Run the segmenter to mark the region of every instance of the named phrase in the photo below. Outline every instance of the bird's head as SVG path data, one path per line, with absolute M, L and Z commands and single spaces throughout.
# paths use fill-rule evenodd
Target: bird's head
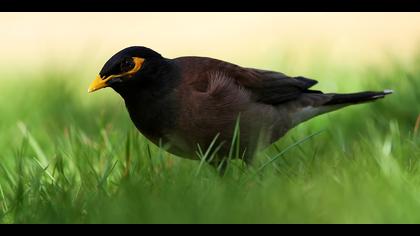
M 99 74 L 89 87 L 87 92 L 93 92 L 101 89 L 107 87 L 112 87 L 121 85 L 131 80 L 134 80 L 141 76 L 143 68 L 147 66 L 146 64 L 150 61 L 157 59 L 161 59 L 162 57 L 160 54 L 148 48 L 139 46 L 133 46 L 124 49 L 120 51 L 110 58 L 104 65 Z

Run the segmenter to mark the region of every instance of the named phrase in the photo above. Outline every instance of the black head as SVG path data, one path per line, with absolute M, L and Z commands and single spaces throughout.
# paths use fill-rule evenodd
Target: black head
M 105 63 L 98 76 L 92 83 L 89 88 L 88 92 L 92 92 L 109 86 L 118 85 L 128 81 L 137 77 L 141 74 L 141 72 L 148 62 L 157 60 L 162 59 L 162 56 L 158 53 L 148 48 L 140 46 L 133 46 L 124 49 L 120 51 L 113 56 Z

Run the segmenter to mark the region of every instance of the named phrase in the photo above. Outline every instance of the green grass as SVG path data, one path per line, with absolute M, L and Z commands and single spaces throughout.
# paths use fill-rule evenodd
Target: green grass
M 0 223 L 420 223 L 420 134 L 413 134 L 416 119 L 420 112 L 420 68 L 416 67 L 420 61 L 418 56 L 411 65 L 401 65 L 397 62 L 351 71 L 344 66 L 330 61 L 314 62 L 313 70 L 303 74 L 321 81 L 315 88 L 329 91 L 348 92 L 362 90 L 394 89 L 396 93 L 378 102 L 351 107 L 316 118 L 299 126 L 270 148 L 259 154 L 253 167 L 246 170 L 239 161 L 233 161 L 224 176 L 220 177 L 212 167 L 201 163 L 172 156 L 150 143 L 136 131 L 119 96 L 109 89 L 88 95 L 86 91 L 89 79 L 80 80 L 87 74 L 63 70 L 21 72 L 0 82 Z M 299 68 L 291 68 L 285 63 L 276 69 L 293 74 L 299 74 Z M 267 60 L 267 64 L 274 65 L 275 61 Z

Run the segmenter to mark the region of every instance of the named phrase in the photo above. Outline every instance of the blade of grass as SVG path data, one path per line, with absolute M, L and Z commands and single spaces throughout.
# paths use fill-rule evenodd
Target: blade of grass
M 6 213 L 8 210 L 8 206 L 7 201 L 5 197 L 3 189 L 1 183 L 0 186 L 0 194 L 2 198 L 4 210 L 3 209 L 3 213 Z
M 221 171 L 225 172 L 229 169 L 230 163 L 233 157 L 232 156 L 234 153 L 235 157 L 239 158 L 240 146 L 240 114 L 239 114 L 235 123 L 235 126 L 231 143 L 228 156 L 226 160 L 226 158 L 223 158 L 217 169 L 220 174 Z M 222 169 L 223 167 L 223 171 Z
M 105 183 L 108 178 L 114 169 L 118 162 L 118 160 L 116 160 L 113 164 L 112 166 L 108 164 L 107 163 L 107 168 L 105 170 L 103 175 L 100 180 L 98 184 L 98 187 L 102 188 L 104 183 Z M 111 161 L 107 162 L 110 163 L 110 162 Z
M 417 118 L 416 123 L 414 129 L 414 135 L 416 136 L 418 132 L 420 125 L 420 113 Z
M 128 132 L 127 135 L 125 151 L 125 162 L 124 172 L 123 176 L 127 177 L 129 174 L 129 172 L 131 164 L 131 155 L 130 136 L 130 132 Z
M 49 165 L 48 165 L 44 167 L 42 165 L 35 157 L 34 160 L 39 166 L 42 170 L 42 172 L 46 173 L 49 178 L 54 182 L 55 182 L 55 178 L 49 173 L 48 169 Z
M 15 179 L 9 170 L 1 163 L 0 164 L 0 168 L 4 173 L 4 174 L 10 183 L 11 186 L 16 186 L 16 181 Z
M 196 178 L 198 176 L 203 165 L 206 161 L 208 157 L 211 152 L 211 150 L 215 144 L 220 134 L 218 133 L 214 138 L 207 149 L 205 154 L 200 157 L 199 155 L 200 161 L 200 163 L 195 174 Z M 214 151 L 212 156 L 214 156 L 220 148 L 221 146 L 221 144 L 219 144 Z M 202 155 L 202 150 L 199 144 L 198 146 L 199 151 Z
M 43 151 L 40 146 L 36 140 L 31 134 L 27 128 L 27 126 L 22 122 L 18 122 L 18 127 L 23 135 L 24 135 L 24 137 L 28 139 L 30 145 L 36 154 L 38 159 L 41 159 L 39 160 L 42 164 L 42 166 L 47 166 L 48 164 L 48 159 L 46 155 Z

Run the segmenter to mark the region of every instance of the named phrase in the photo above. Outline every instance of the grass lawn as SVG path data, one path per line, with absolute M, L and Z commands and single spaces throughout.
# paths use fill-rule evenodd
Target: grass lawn
M 18 71 L 2 81 L 0 88 L 0 223 L 420 223 L 420 131 L 415 132 L 416 119 L 420 112 L 420 59 L 414 57 L 411 64 L 405 66 L 397 61 L 354 69 L 338 63 L 313 61 L 313 66 L 300 73 L 285 63 L 269 68 L 317 79 L 321 82 L 314 88 L 330 92 L 351 92 L 361 90 L 374 90 L 393 89 L 396 93 L 374 103 L 349 107 L 342 110 L 318 117 L 298 126 L 275 144 L 258 155 L 253 166 L 247 169 L 238 161 L 233 161 L 224 176 L 220 177 L 212 167 L 168 154 L 152 144 L 139 134 L 130 120 L 121 98 L 109 88 L 90 95 L 86 92 L 89 82 L 96 76 L 80 72 L 84 68 L 24 71 Z M 276 60 L 266 59 L 268 65 L 276 65 Z

